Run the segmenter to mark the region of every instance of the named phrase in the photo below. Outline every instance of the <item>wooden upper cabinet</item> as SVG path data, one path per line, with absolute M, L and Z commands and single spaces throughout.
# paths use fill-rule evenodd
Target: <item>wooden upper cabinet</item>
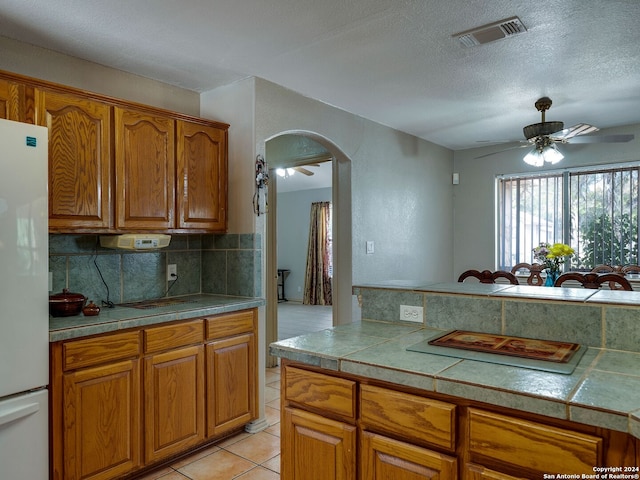
M 174 120 L 169 117 L 153 115 L 131 109 L 115 107 L 115 132 L 116 208 L 115 229 L 166 230 L 174 227 L 175 204 L 175 189 Z
M 21 83 L 13 81 L 8 79 L 0 78 L 0 118 L 10 120 L 30 123 L 34 123 L 33 87 L 29 87 Z
M 12 82 L 0 78 L 0 118 L 10 120 L 18 121 L 18 102 L 16 85 Z
M 177 229 L 200 229 L 225 232 L 227 223 L 226 215 L 227 189 L 227 130 L 215 127 L 182 120 L 177 120 L 176 146 L 177 182 L 176 186 L 177 204 Z
M 228 140 L 228 125 L 174 112 L 0 71 L 0 118 L 45 126 L 49 128 L 49 231 L 53 233 L 117 233 L 131 231 L 178 233 L 201 232 L 225 232 L 227 228 Z
M 111 148 L 110 141 L 111 107 L 107 104 L 84 97 L 36 89 L 36 123 L 49 128 L 49 227 L 51 231 L 74 229 L 81 231 L 85 229 L 106 230 L 110 227 L 111 209 L 110 204 Z

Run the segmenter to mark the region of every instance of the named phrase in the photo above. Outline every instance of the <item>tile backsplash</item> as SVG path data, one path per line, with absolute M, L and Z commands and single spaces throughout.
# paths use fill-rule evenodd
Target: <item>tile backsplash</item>
M 445 331 L 458 329 L 550 340 L 574 342 L 592 347 L 635 352 L 640 352 L 640 303 L 626 304 L 593 301 L 565 301 L 523 296 L 517 297 L 488 293 L 476 295 L 450 292 L 428 291 L 428 286 L 420 290 L 370 287 L 354 287 L 354 294 L 358 295 L 362 310 L 362 319 L 390 322 L 399 321 L 400 305 L 422 306 L 424 310 L 423 326 Z
M 262 297 L 261 274 L 262 243 L 260 234 L 173 234 L 169 247 L 160 250 L 146 251 L 112 250 L 100 247 L 98 235 L 79 235 L 49 234 L 49 268 L 52 275 L 52 293 L 60 293 L 64 287 L 75 293 L 81 293 L 98 304 L 109 301 L 115 304 L 182 295 L 205 293 L 249 297 Z M 178 279 L 174 282 L 166 281 L 166 271 L 169 264 L 177 264 Z

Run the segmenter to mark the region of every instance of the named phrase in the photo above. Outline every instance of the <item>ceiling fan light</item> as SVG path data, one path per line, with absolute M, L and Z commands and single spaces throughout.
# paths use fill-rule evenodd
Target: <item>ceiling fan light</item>
M 555 144 L 554 144 L 543 150 L 542 155 L 544 161 L 551 164 L 555 164 L 562 160 L 564 156 L 557 148 Z
M 544 163 L 556 164 L 564 158 L 564 155 L 559 151 L 554 143 L 551 144 L 534 146 L 530 152 L 523 158 L 524 162 L 535 167 L 540 167 L 544 165 Z
M 541 153 L 534 147 L 523 159 L 525 163 L 535 167 L 541 167 L 544 163 L 544 159 Z
M 277 169 L 276 170 L 276 174 L 281 177 L 283 178 L 287 178 L 295 173 L 295 170 L 292 168 L 279 168 Z

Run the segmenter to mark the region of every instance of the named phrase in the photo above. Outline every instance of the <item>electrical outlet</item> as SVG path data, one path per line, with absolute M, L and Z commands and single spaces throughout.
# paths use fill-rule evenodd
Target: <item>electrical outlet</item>
M 169 264 L 167 267 L 167 281 L 172 281 L 177 280 L 177 265 L 175 264 Z
M 408 321 L 413 322 L 419 323 L 423 323 L 423 307 L 402 305 L 400 307 L 400 320 Z

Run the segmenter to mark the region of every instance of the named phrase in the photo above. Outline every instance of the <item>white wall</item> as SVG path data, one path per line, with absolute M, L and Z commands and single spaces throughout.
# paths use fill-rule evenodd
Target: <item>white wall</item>
M 457 151 L 454 155 L 454 171 L 460 173 L 460 184 L 454 187 L 453 205 L 455 214 L 453 228 L 455 233 L 453 264 L 455 277 L 467 269 L 493 269 L 495 265 L 496 251 L 495 233 L 496 229 L 495 217 L 496 211 L 495 176 L 501 174 L 528 172 L 542 172 L 546 170 L 557 170 L 562 168 L 634 161 L 640 160 L 640 124 L 599 131 L 598 135 L 635 133 L 635 139 L 628 143 L 616 144 L 590 144 L 562 145 L 558 147 L 566 158 L 552 168 L 548 167 L 536 168 L 525 164 L 522 159 L 527 152 L 526 148 L 511 150 L 479 159 L 474 158 L 509 146 L 497 146 Z
M 37 47 L 0 36 L 0 69 L 6 71 L 81 89 L 92 92 L 132 101 L 194 116 L 199 116 L 200 97 L 197 92 L 187 90 L 111 68 Z
M 264 80 L 256 79 L 255 140 L 266 140 L 282 132 L 300 130 L 315 132 L 331 141 L 351 160 L 352 246 L 352 280 L 354 284 L 373 283 L 394 280 L 419 282 L 452 277 L 453 212 L 451 179 L 453 152 L 447 149 L 308 98 Z M 366 255 L 365 243 L 368 239 L 375 242 L 375 255 Z
M 252 201 L 255 185 L 254 181 L 255 177 L 254 168 L 256 155 L 255 150 L 254 128 L 255 118 L 254 110 L 255 98 L 255 82 L 253 77 L 201 94 L 201 116 L 230 124 L 229 133 L 228 156 L 229 180 L 228 233 L 253 233 L 257 231 L 255 221 Z
M 278 267 L 291 270 L 285 282 L 285 292 L 287 300 L 296 301 L 303 301 L 304 283 L 308 245 L 310 215 L 311 203 L 332 201 L 332 188 L 323 188 L 282 193 L 278 193 L 277 199 L 278 213 L 277 217 L 278 257 Z

